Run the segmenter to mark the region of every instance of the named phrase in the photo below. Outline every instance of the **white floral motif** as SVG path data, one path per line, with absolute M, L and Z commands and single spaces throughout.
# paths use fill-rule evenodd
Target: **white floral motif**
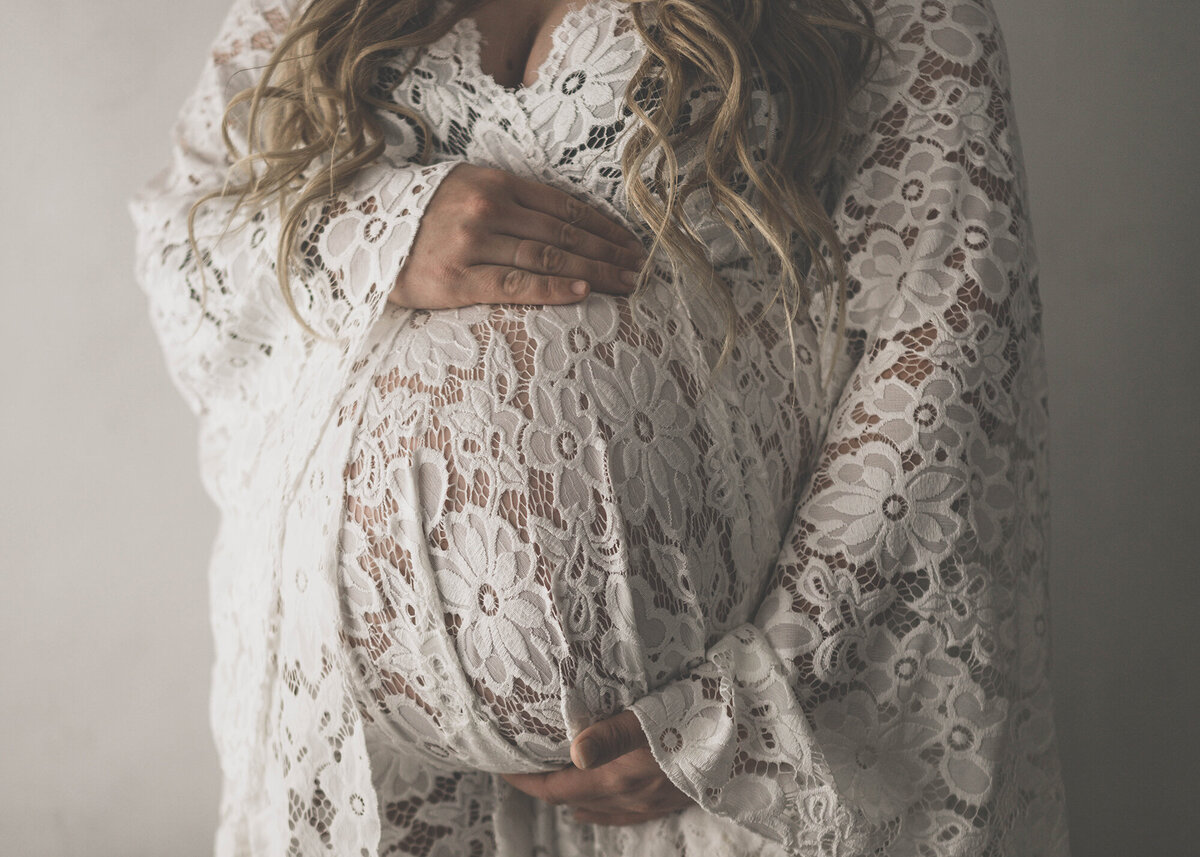
M 934 464 L 923 464 L 906 473 L 892 447 L 873 441 L 859 451 L 836 462 L 833 470 L 834 486 L 819 494 L 811 508 L 812 518 L 820 527 L 814 536 L 819 550 L 829 552 L 843 548 L 855 559 L 879 558 L 909 568 L 921 558 L 938 559 L 949 551 L 963 523 L 950 506 L 963 489 L 963 480 L 954 469 Z
M 873 236 L 873 251 L 865 266 L 867 276 L 893 283 L 902 301 L 895 310 L 901 321 L 911 324 L 924 317 L 930 309 L 943 309 L 950 306 L 956 299 L 956 276 L 944 264 L 954 245 L 955 233 L 947 226 L 935 226 L 924 230 L 918 244 L 912 248 L 906 247 L 900 237 L 882 231 Z M 879 303 L 887 299 L 886 291 L 875 296 L 875 305 L 864 309 L 868 312 L 877 312 Z
M 864 683 L 881 701 L 894 693 L 897 702 L 908 709 L 931 709 L 944 699 L 949 689 L 958 685 L 966 672 L 962 662 L 946 655 L 946 636 L 935 626 L 920 626 L 900 640 L 886 627 L 874 628 L 866 645 L 866 658 L 873 666 L 861 677 Z
M 546 99 L 532 108 L 530 112 L 531 121 L 536 127 L 552 123 L 558 140 L 576 140 L 584 128 L 599 114 L 613 109 L 611 76 L 619 71 L 626 59 L 621 53 L 607 51 L 603 31 L 596 30 L 586 35 L 572 46 L 572 58 L 548 83 L 564 98 Z M 591 43 L 591 50 L 580 50 L 585 40 Z
M 432 385 L 440 385 L 444 380 L 448 371 L 454 368 L 464 369 L 474 365 L 478 358 L 479 344 L 464 324 L 453 323 L 436 313 L 420 312 L 413 315 L 410 325 L 415 334 L 418 330 L 421 334 L 406 338 L 402 343 L 413 351 L 408 358 L 419 371 L 420 381 Z
M 941 765 L 943 778 L 957 794 L 969 800 L 978 801 L 993 788 L 987 760 L 994 752 L 994 745 L 1006 738 L 997 732 L 1002 728 L 1006 712 L 1003 702 L 986 698 L 981 688 L 968 683 L 961 686 L 949 704 L 951 716 L 945 725 L 944 745 L 946 749 Z
M 815 717 L 818 728 L 817 739 L 838 783 L 873 819 L 885 820 L 900 814 L 916 797 L 929 773 L 918 760 L 919 753 L 933 741 L 937 733 L 935 722 L 928 718 L 917 716 L 896 716 L 889 721 L 881 721 L 878 707 L 864 692 L 856 691 L 835 702 L 827 703 L 817 710 Z
M 1005 272 L 1020 258 L 1021 249 L 1018 237 L 1012 234 L 1013 225 L 1011 216 L 1004 210 L 998 209 L 981 193 L 965 194 L 959 202 L 960 210 L 965 222 L 963 233 L 963 248 L 969 259 L 968 265 L 974 279 L 988 298 L 994 300 L 1002 300 L 1010 290 Z
M 512 680 L 517 679 L 536 685 L 551 681 L 555 675 L 555 667 L 546 654 L 557 643 L 547 600 L 530 585 L 534 572 L 532 560 L 509 527 L 492 518 L 474 516 L 470 526 L 455 527 L 439 576 L 439 589 L 443 594 L 445 606 L 463 620 L 456 637 L 465 660 L 486 672 L 490 680 L 500 687 L 511 687 Z M 478 569 L 487 569 L 490 573 L 481 579 Z
M 973 414 L 961 402 L 961 388 L 944 377 L 933 377 L 915 388 L 910 384 L 896 380 L 882 384 L 872 403 L 872 413 L 880 419 L 872 427 L 894 444 L 907 445 L 915 441 L 923 450 L 931 452 L 939 446 L 954 450 L 962 441 L 963 434 L 974 420 Z
M 628 498 L 625 515 L 632 522 L 641 523 L 647 510 L 656 510 L 660 523 L 673 529 L 684 525 L 684 511 L 680 502 L 692 493 L 688 471 L 695 459 L 686 440 L 689 417 L 674 379 L 660 367 L 624 348 L 618 348 L 614 376 L 599 377 L 594 363 L 583 364 L 583 379 L 589 392 L 595 396 L 595 407 L 612 426 L 622 426 L 611 441 L 614 456 L 610 464 L 614 478 L 623 485 Z
M 956 171 L 952 165 L 944 164 L 937 149 L 927 144 L 912 147 L 895 170 L 878 170 L 868 176 L 872 183 L 864 191 L 864 198 L 879 205 L 881 218 L 902 222 L 908 210 L 917 205 L 940 207 L 953 204 L 952 188 L 956 177 Z
M 1003 449 L 992 449 L 977 436 L 972 442 L 971 457 L 975 464 L 970 473 L 968 483 L 970 499 L 969 511 L 970 521 L 976 533 L 981 547 L 986 550 L 995 550 L 1002 535 L 1002 526 L 1010 515 L 1015 501 L 1015 494 L 1007 483 L 1008 461 Z

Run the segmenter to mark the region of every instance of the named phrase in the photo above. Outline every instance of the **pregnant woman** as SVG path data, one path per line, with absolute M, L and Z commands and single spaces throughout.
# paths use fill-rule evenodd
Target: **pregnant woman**
M 176 129 L 174 163 L 134 199 L 139 274 L 174 379 L 200 419 L 203 478 L 223 517 L 210 571 L 216 652 L 211 713 L 224 779 L 217 855 L 437 855 L 1066 855 L 1067 842 L 1048 679 L 1044 376 L 1036 272 L 1003 44 L 987 0 L 236 0 Z

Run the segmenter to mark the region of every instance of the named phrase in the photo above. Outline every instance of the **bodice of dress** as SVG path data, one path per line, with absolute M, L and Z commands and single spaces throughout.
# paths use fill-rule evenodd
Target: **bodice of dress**
M 633 114 L 625 105 L 626 88 L 646 52 L 634 26 L 629 5 L 621 0 L 577 0 L 551 32 L 551 48 L 531 85 L 517 88 L 504 87 L 480 69 L 480 31 L 472 17 L 461 18 L 443 38 L 423 49 L 410 74 L 403 73 L 412 57 L 406 52 L 397 53 L 381 73 L 379 88 L 396 102 L 418 110 L 429 124 L 435 158 L 459 158 L 537 179 L 582 196 L 648 239 L 650 230 L 631 215 L 621 175 L 620 157 Z M 712 200 L 702 188 L 688 197 L 684 209 L 716 267 L 735 262 L 741 250 L 727 227 L 707 211 Z M 722 95 L 709 87 L 691 92 L 689 108 L 697 114 Z M 404 119 L 383 113 L 398 138 L 411 133 Z M 693 140 L 678 152 L 683 164 L 700 149 L 702 143 Z M 753 97 L 763 102 L 761 117 L 770 120 L 767 95 L 759 90 Z M 650 179 L 655 159 L 649 158 L 643 168 L 644 177 Z M 441 0 L 437 9 L 447 12 L 451 3 Z M 652 6 L 645 13 L 653 21 Z

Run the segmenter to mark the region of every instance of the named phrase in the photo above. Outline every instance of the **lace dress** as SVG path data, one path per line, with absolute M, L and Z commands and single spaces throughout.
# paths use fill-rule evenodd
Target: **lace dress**
M 596 0 L 569 10 L 531 87 L 506 90 L 480 70 L 478 29 L 466 18 L 416 56 L 397 54 L 379 74 L 379 92 L 424 114 L 434 134 L 432 163 L 418 166 L 413 128 L 393 116 L 385 156 L 309 220 L 310 261 L 289 284 L 303 315 L 324 337 L 306 335 L 279 297 L 272 260 L 279 223 L 267 212 L 219 236 L 228 208 L 214 203 L 198 219 L 199 259 L 187 247 L 185 214 L 195 198 L 225 177 L 218 121 L 228 97 L 251 80 L 295 10 L 266 0 L 237 0 L 176 129 L 175 162 L 134 200 L 140 278 L 174 378 L 200 419 L 202 475 L 223 516 L 211 568 L 215 660 L 212 717 L 225 777 L 217 855 L 568 855 L 1067 854 L 1049 689 L 1046 586 L 1045 399 L 1036 275 L 1002 44 L 990 6 L 975 0 L 876 3 L 879 29 L 895 51 L 855 103 L 845 147 L 822 184 L 845 247 L 852 282 L 845 342 L 822 336 L 829 311 L 818 298 L 804 318 L 790 321 L 699 195 L 688 210 L 736 300 L 739 339 L 729 362 L 714 370 L 725 320 L 657 258 L 645 291 L 632 300 L 600 294 L 566 307 L 481 306 L 433 313 L 398 309 L 384 301 L 437 184 L 459 162 L 496 166 L 573 192 L 635 229 L 618 169 L 628 121 L 622 94 L 644 51 L 622 0 Z M 636 712 L 662 770 L 698 805 L 664 820 L 621 829 L 586 825 L 509 787 L 496 773 L 561 768 L 580 729 L 626 707 Z M 694 92 L 693 109 L 720 93 Z

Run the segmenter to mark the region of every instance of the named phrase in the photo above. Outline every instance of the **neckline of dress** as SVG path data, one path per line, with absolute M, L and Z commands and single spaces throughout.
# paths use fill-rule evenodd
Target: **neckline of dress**
M 557 76 L 553 73 L 572 43 L 572 36 L 578 34 L 583 24 L 603 6 L 608 5 L 606 0 L 575 0 L 567 8 L 562 19 L 551 30 L 551 46 L 547 56 L 536 66 L 534 82 L 510 88 L 501 84 L 490 74 L 483 70 L 480 55 L 483 36 L 475 20 L 465 15 L 451 29 L 465 70 L 474 81 L 482 83 L 489 91 L 521 103 L 535 95 L 544 93 Z M 625 4 L 619 3 L 613 14 L 622 15 Z

